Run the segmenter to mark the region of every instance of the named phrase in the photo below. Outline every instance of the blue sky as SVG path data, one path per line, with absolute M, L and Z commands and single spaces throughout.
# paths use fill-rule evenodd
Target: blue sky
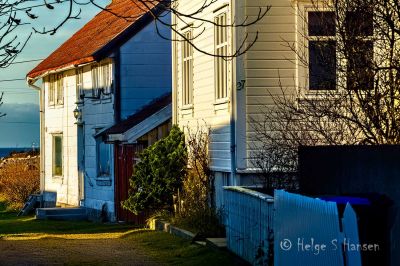
M 0 108 L 0 112 L 8 114 L 0 120 L 0 147 L 31 147 L 34 142 L 36 146 L 39 146 L 39 97 L 37 92 L 27 86 L 25 81 L 3 81 L 13 79 L 24 79 L 27 73 L 37 65 L 41 61 L 16 63 L 5 69 L 0 69 L 0 92 L 4 92 L 3 100 L 3 104 Z M 53 36 L 48 35 L 34 34 L 23 51 L 14 62 L 28 61 L 47 58 L 46 57 L 86 23 L 96 14 L 101 10 L 91 5 L 81 6 L 82 11 L 79 20 L 70 20 Z M 40 16 L 32 24 L 20 27 L 16 33 L 22 40 L 32 32 L 32 26 L 41 29 L 45 26 L 51 28 L 52 25 L 56 25 L 67 13 L 67 5 L 58 5 L 54 10 L 50 10 L 44 7 L 31 10 L 33 14 Z M 96 2 L 103 5 L 111 1 L 107 0 L 97 0 Z

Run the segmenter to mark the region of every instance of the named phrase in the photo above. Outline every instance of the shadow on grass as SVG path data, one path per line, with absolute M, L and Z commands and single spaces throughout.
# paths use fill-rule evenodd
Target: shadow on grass
M 146 253 L 146 254 L 167 265 L 205 265 L 210 266 L 215 265 L 219 266 L 226 265 L 249 265 L 249 264 L 226 250 L 217 250 L 191 243 L 190 241 L 162 232 L 152 231 L 139 231 L 128 235 L 123 238 L 141 247 Z
M 86 221 L 62 221 L 40 220 L 36 220 L 33 215 L 29 216 L 17 217 L 17 213 L 8 211 L 8 205 L 4 200 L 0 199 L 0 236 L 3 237 L 8 235 L 25 234 L 84 234 L 107 233 L 112 233 L 123 232 L 137 228 L 139 228 L 138 226 L 114 224 L 109 224 L 97 223 Z

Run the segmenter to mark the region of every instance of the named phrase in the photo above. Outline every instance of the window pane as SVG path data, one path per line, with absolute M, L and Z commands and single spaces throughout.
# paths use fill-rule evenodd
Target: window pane
M 319 89 L 326 90 L 336 89 L 336 41 L 309 41 L 309 62 L 310 90 L 317 90 Z
M 60 136 L 54 136 L 53 139 L 53 153 L 54 151 L 53 158 L 53 175 L 57 176 L 61 176 L 62 174 L 62 167 L 63 163 L 62 152 L 62 137 Z
M 349 37 L 350 36 L 372 36 L 373 34 L 373 16 L 372 12 L 362 11 L 353 11 L 351 12 L 347 12 L 346 15 L 346 31 Z
M 221 99 L 227 97 L 228 81 L 227 83 L 228 77 L 228 62 L 223 57 L 228 55 L 228 45 L 227 41 L 228 39 L 228 35 L 227 28 L 219 26 L 218 25 L 227 25 L 227 17 L 225 13 L 216 17 L 215 20 L 216 25 L 214 30 L 215 32 L 215 55 L 217 56 L 215 59 L 215 79 L 216 99 Z
M 62 74 L 58 74 L 57 77 L 57 104 L 63 104 L 63 76 Z
M 182 97 L 183 105 L 187 105 L 192 103 L 193 93 L 193 49 L 190 44 L 189 41 L 184 41 L 182 44 Z M 190 31 L 184 34 L 185 38 L 189 40 L 193 39 L 192 38 L 192 32 Z
M 98 142 L 97 155 L 98 172 L 98 176 L 106 176 L 110 175 L 110 168 L 111 163 L 110 161 L 111 155 L 110 144 L 107 144 L 103 142 Z
M 336 17 L 334 12 L 308 12 L 308 30 L 309 36 L 335 36 L 336 32 L 335 17 Z
M 54 104 L 55 96 L 55 79 L 54 75 L 50 75 L 49 78 L 48 95 L 49 103 L 50 105 Z
M 76 93 L 77 101 L 79 101 L 83 100 L 84 96 L 83 85 L 83 68 L 78 68 L 76 71 Z
M 373 64 L 372 66 L 373 56 L 373 41 L 358 41 L 353 43 L 352 47 L 349 47 L 349 56 L 347 70 L 347 83 L 348 89 L 356 90 L 357 89 L 373 89 L 374 84 Z

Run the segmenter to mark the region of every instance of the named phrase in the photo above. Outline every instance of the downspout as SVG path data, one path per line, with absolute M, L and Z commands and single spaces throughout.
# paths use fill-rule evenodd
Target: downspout
M 44 135 L 45 131 L 44 129 L 45 121 L 45 110 L 44 105 L 45 107 L 44 98 L 44 90 L 41 88 L 33 84 L 34 80 L 28 79 L 27 82 L 29 87 L 39 92 L 40 112 L 40 191 L 42 195 L 45 190 L 45 139 Z
M 172 52 L 172 62 L 171 60 L 172 66 L 172 111 L 173 109 L 172 122 L 174 124 L 178 124 L 178 101 L 177 96 L 178 98 L 177 88 L 178 90 L 177 83 L 177 42 L 173 41 L 171 46 Z M 171 18 L 173 27 L 175 28 L 176 22 L 176 18 L 172 13 Z M 172 40 L 176 40 L 176 32 L 173 30 L 171 30 L 172 38 Z
M 231 172 L 232 176 L 231 179 L 235 183 L 232 185 L 239 185 L 236 179 L 236 147 L 237 149 L 236 140 L 236 118 L 237 120 L 236 111 L 236 67 L 237 61 L 235 57 L 231 62 L 231 69 L 232 73 L 231 78 L 232 79 L 231 84 L 230 117 L 230 141 L 231 147 L 230 145 L 231 153 Z M 232 51 L 236 51 L 236 28 L 231 26 L 232 44 Z M 230 12 L 231 16 L 231 20 L 235 20 L 234 16 L 236 9 L 235 0 L 231 0 L 231 8 Z

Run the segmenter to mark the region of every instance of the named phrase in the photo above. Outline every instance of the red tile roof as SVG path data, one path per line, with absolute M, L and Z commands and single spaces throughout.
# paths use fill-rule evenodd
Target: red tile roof
M 51 70 L 55 70 L 67 67 L 73 65 L 77 65 L 95 61 L 95 53 L 103 48 L 136 22 L 146 13 L 142 7 L 138 2 L 132 3 L 136 0 L 113 0 L 111 4 L 107 6 L 107 10 L 103 10 L 90 21 L 37 66 L 27 74 L 28 78 L 33 79 Z

